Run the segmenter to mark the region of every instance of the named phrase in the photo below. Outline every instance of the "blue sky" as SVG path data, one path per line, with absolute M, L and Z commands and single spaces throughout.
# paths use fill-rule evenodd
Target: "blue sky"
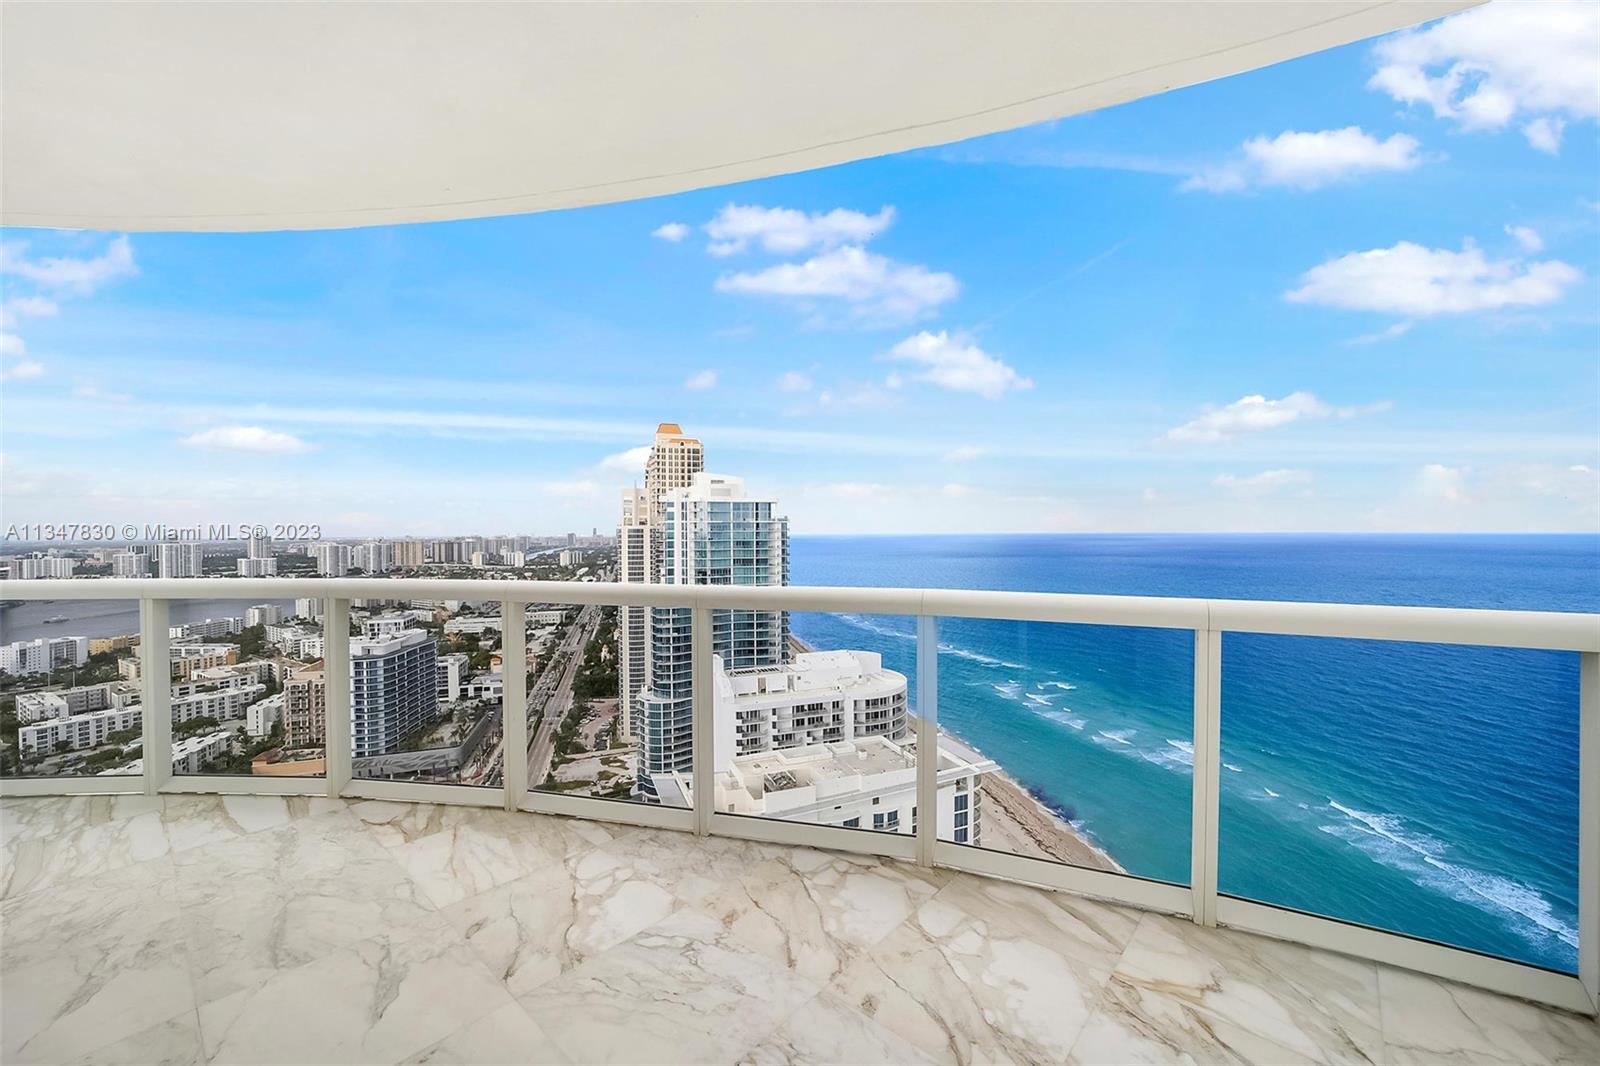
M 1424 28 L 1056 123 L 824 170 L 620 205 L 464 222 L 305 233 L 194 235 L 6 231 L 0 447 L 5 522 L 320 522 L 329 534 L 552 532 L 615 525 L 618 499 L 657 420 L 675 420 L 705 441 L 709 465 L 783 501 L 797 533 L 1058 530 L 1592 530 L 1600 527 L 1600 164 L 1597 8 L 1499 4 Z

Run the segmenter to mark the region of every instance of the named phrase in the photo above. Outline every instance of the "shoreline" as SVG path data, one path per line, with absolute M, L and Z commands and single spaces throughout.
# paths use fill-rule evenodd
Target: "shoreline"
M 1003 770 L 997 770 L 983 776 L 979 786 L 985 798 L 981 815 L 980 848 L 1061 862 L 1078 867 L 1126 874 L 1125 869 L 1108 853 L 1030 794 Z

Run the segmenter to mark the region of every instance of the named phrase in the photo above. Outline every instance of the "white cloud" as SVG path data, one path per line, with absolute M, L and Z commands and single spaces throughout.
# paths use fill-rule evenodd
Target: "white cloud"
M 645 445 L 607 456 L 598 464 L 600 469 L 635 474 L 643 473 L 652 447 Z
M 28 279 L 45 288 L 64 290 L 86 295 L 110 281 L 139 273 L 129 239 L 126 235 L 113 239 L 102 254 L 91 258 L 49 257 L 31 259 L 26 256 L 27 244 L 18 241 L 0 246 L 0 273 L 12 274 Z
M 0 333 L 0 356 L 23 356 L 26 351 L 26 343 L 20 336 L 10 333 Z
M 1521 129 L 1530 146 L 1543 153 L 1553 155 L 1559 154 L 1566 125 L 1565 119 L 1546 116 L 1531 121 L 1523 125 Z
M 798 371 L 790 371 L 783 374 L 778 380 L 778 388 L 783 392 L 792 393 L 809 391 L 812 387 L 812 380 L 805 374 Z
M 1302 274 L 1299 286 L 1284 295 L 1290 302 L 1318 304 L 1348 309 L 1387 312 L 1417 317 L 1554 303 L 1582 275 L 1575 267 L 1560 261 L 1490 260 L 1470 241 L 1459 251 L 1433 249 L 1403 241 L 1390 248 L 1351 253 L 1325 262 Z
M 1262 395 L 1247 395 L 1223 407 L 1207 409 L 1202 415 L 1167 432 L 1164 439 L 1180 443 L 1215 442 L 1246 434 L 1278 428 L 1303 419 L 1349 418 L 1389 409 L 1387 401 L 1356 407 L 1337 408 L 1325 403 L 1309 392 L 1297 391 L 1279 399 L 1269 399 Z
M 43 365 L 35 361 L 25 359 L 20 361 L 9 363 L 0 368 L 0 382 L 7 381 L 18 381 L 36 378 L 43 375 L 44 371 Z
M 1411 170 L 1422 163 L 1418 140 L 1406 134 L 1394 134 L 1382 141 L 1353 125 L 1342 129 L 1313 132 L 1287 131 L 1274 138 L 1256 137 L 1244 142 L 1239 157 L 1219 166 L 1201 171 L 1182 184 L 1182 189 L 1221 192 L 1239 191 L 1255 186 L 1286 186 L 1308 190 L 1367 173 Z
M 1313 480 L 1310 471 L 1299 469 L 1268 469 L 1252 475 L 1242 476 L 1223 474 L 1213 479 L 1214 485 L 1242 495 L 1263 495 L 1291 487 L 1308 484 Z
M 799 263 L 781 263 L 761 271 L 726 274 L 718 278 L 714 287 L 721 292 L 764 295 L 808 301 L 831 298 L 849 302 L 857 316 L 899 321 L 916 319 L 959 294 L 960 285 L 952 274 L 931 271 L 920 265 L 900 263 L 854 245 L 845 245 Z
M 1542 251 L 1545 245 L 1542 237 L 1534 228 L 1507 224 L 1504 228 L 1506 233 L 1514 238 L 1524 252 L 1534 254 Z
M 690 376 L 684 383 L 683 387 L 689 390 L 702 391 L 714 388 L 718 382 L 719 374 L 717 370 L 708 368 L 697 372 Z
M 973 487 L 960 483 L 947 483 L 940 489 L 941 495 L 952 498 L 962 498 L 970 496 L 976 491 Z
M 707 249 L 710 254 L 720 257 L 744 251 L 753 243 L 770 253 L 788 255 L 815 248 L 826 250 L 846 244 L 864 244 L 888 228 L 895 218 L 894 207 L 886 206 L 873 215 L 841 208 L 822 213 L 808 213 L 794 209 L 728 204 L 703 228 L 712 240 Z
M 1452 503 L 1465 502 L 1467 498 L 1464 488 L 1464 482 L 1467 472 L 1464 468 L 1450 467 L 1439 464 L 1426 464 L 1418 474 L 1419 489 L 1424 496 Z
M 1427 105 L 1437 117 L 1451 120 L 1464 130 L 1502 130 L 1521 114 L 1532 118 L 1522 129 L 1532 146 L 1547 153 L 1559 150 L 1562 118 L 1600 118 L 1600 6 L 1588 0 L 1544 0 L 1538 3 L 1490 3 L 1417 30 L 1380 40 L 1374 51 L 1380 65 L 1368 84 L 1403 103 Z
M 1379 343 L 1390 340 L 1396 339 L 1410 332 L 1416 324 L 1410 320 L 1402 320 L 1376 332 L 1361 335 L 1348 339 L 1344 343 L 1350 346 L 1355 346 Z
M 180 443 L 186 446 L 209 449 L 270 454 L 296 454 L 308 451 L 312 447 L 307 442 L 290 434 L 270 430 L 257 426 L 227 426 L 201 431 L 181 439 Z
M 30 317 L 53 317 L 59 313 L 59 307 L 54 301 L 38 296 L 21 296 L 7 299 L 0 306 L 0 327 L 14 326 L 20 319 Z
M 999 359 L 959 337 L 953 337 L 945 331 L 934 333 L 924 331 L 903 340 L 890 351 L 889 358 L 911 362 L 923 368 L 912 377 L 952 391 L 975 393 L 987 399 L 997 399 L 1007 391 L 1030 389 L 1033 382 Z
M 955 448 L 945 454 L 942 460 L 948 463 L 959 463 L 972 461 L 982 456 L 982 450 L 974 446 L 964 445 Z
M 687 224 L 679 222 L 670 222 L 660 226 L 651 232 L 651 236 L 671 243 L 681 242 L 690 232 L 690 228 Z

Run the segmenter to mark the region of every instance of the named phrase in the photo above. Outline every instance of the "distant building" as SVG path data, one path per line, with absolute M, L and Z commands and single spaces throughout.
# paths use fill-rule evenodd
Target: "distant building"
M 423 630 L 405 630 L 395 635 L 376 639 L 352 639 L 350 652 L 352 688 L 352 754 L 355 758 L 396 752 L 404 739 L 438 716 L 436 641 Z
M 879 653 L 842 650 L 799 654 L 786 664 L 728 672 L 720 655 L 713 655 L 714 767 L 721 772 L 734 757 L 762 752 L 877 737 L 900 741 L 908 735 L 906 676 L 882 666 Z
M 325 743 L 326 701 L 326 677 L 323 669 L 319 666 L 294 673 L 283 684 L 284 703 L 283 712 L 286 745 L 291 748 L 322 747 Z
M 259 604 L 247 608 L 245 615 L 245 626 L 249 628 L 279 623 L 283 617 L 282 609 L 274 604 Z
M 236 560 L 237 577 L 256 578 L 277 576 L 277 560 L 273 558 L 265 558 L 246 557 Z
M 702 473 L 694 475 L 691 487 L 667 492 L 660 501 L 658 536 L 661 584 L 781 586 L 787 583 L 788 526 L 773 500 L 747 497 L 742 479 Z M 691 770 L 692 722 L 691 609 L 674 607 L 650 609 L 649 686 L 640 694 L 635 722 L 637 781 L 645 796 L 651 796 L 658 775 Z M 787 655 L 788 625 L 786 612 L 719 609 L 713 612 L 712 646 L 730 672 L 782 665 Z
M 469 563 L 474 568 L 481 569 L 486 568 L 489 564 L 489 557 L 488 553 L 481 551 L 475 551 L 471 553 Z
M 296 598 L 295 603 L 295 617 L 311 619 L 321 619 L 324 611 L 322 598 L 310 597 L 308 598 Z
M 569 548 L 561 550 L 558 554 L 558 565 L 564 568 L 569 568 L 575 566 L 581 557 L 580 553 L 573 549 Z
M 53 718 L 60 718 L 110 708 L 123 708 L 140 700 L 140 686 L 121 681 L 51 691 L 19 693 L 16 697 L 16 714 L 19 722 L 27 724 Z
M 411 620 L 406 615 L 383 615 L 370 618 L 363 625 L 363 636 L 369 640 L 384 640 L 397 636 L 408 628 Z
M 286 696 L 281 692 L 251 704 L 246 710 L 246 731 L 250 736 L 261 738 L 269 735 L 282 719 Z
M 179 542 L 164 542 L 157 545 L 155 554 L 158 564 L 158 573 L 161 578 L 186 578 L 202 576 L 204 568 L 204 554 L 202 545 L 197 543 Z
M 39 638 L 29 641 L 14 642 L 0 647 L 0 672 L 16 675 L 44 674 L 59 668 L 83 666 L 87 661 L 89 640 L 86 636 L 64 636 L 55 638 Z
M 436 661 L 437 696 L 441 703 L 451 703 L 461 701 L 465 696 L 465 683 L 470 660 L 468 654 L 456 652 L 438 655 Z
M 245 626 L 244 616 L 231 616 L 220 619 L 208 618 L 204 621 L 174 625 L 169 627 L 169 637 L 173 640 L 180 640 L 192 638 L 203 640 L 216 640 L 227 636 L 241 634 Z
M 369 573 L 385 573 L 394 567 L 394 546 L 391 542 L 371 540 L 355 547 L 351 553 L 351 566 Z
M 314 551 L 317 573 L 322 576 L 345 576 L 351 567 L 351 555 L 349 546 L 335 543 L 320 543 L 315 546 Z
M 638 696 L 648 682 L 648 608 L 621 606 L 618 611 L 619 706 L 621 710 L 620 736 L 633 736 L 632 717 Z M 636 487 L 623 492 L 622 512 L 617 535 L 617 579 L 620 583 L 641 584 L 650 581 L 652 552 L 652 511 L 646 491 Z
M 715 811 L 808 823 L 913 835 L 918 821 L 915 744 L 900 744 L 878 736 L 861 739 L 737 756 L 714 776 Z M 981 776 L 997 766 L 958 744 L 941 745 L 938 753 L 936 825 L 954 827 L 945 839 L 977 845 L 981 831 L 977 801 Z M 681 772 L 662 791 L 686 799 L 692 784 Z
M 150 558 L 146 553 L 128 551 L 114 553 L 111 558 L 112 574 L 113 578 L 145 578 L 150 576 Z
M 401 568 L 419 568 L 426 564 L 426 549 L 423 541 L 415 539 L 404 539 L 394 543 L 394 564 Z

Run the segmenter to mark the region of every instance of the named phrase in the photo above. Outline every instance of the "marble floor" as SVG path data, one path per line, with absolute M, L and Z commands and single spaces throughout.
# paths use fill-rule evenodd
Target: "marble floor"
M 300 798 L 167 796 L 0 800 L 0 1062 L 11 1063 L 1210 1063 L 1600 1063 L 1600 1027 L 1593 1021 L 1350 958 L 994 880 L 860 857 L 486 809 Z

